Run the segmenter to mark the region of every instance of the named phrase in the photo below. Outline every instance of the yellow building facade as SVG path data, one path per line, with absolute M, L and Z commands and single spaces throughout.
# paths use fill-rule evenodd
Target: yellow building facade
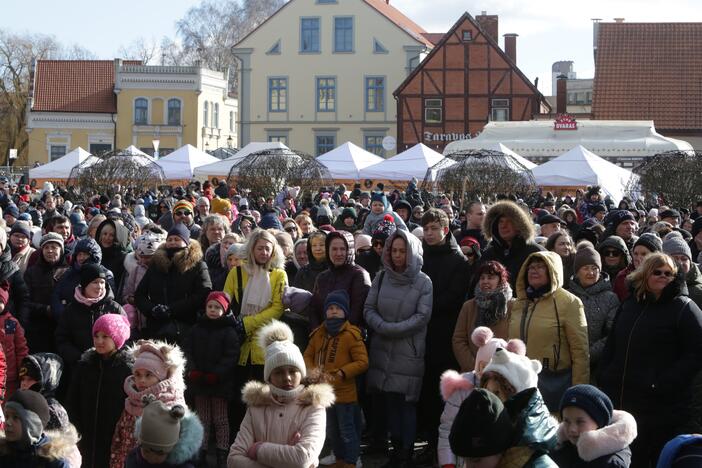
M 238 110 L 237 100 L 228 96 L 228 74 L 197 67 L 169 66 L 148 66 L 116 59 L 112 61 L 39 61 L 35 66 L 35 74 L 28 112 L 29 164 L 50 162 L 79 146 L 94 154 L 134 146 L 149 154 L 153 154 L 157 145 L 161 156 L 186 144 L 190 144 L 204 150 L 213 150 L 219 147 L 238 146 L 237 126 Z
M 395 155 L 391 137 L 396 137 L 397 105 L 391 94 L 432 48 L 432 43 L 423 35 L 427 33 L 384 0 L 292 0 L 236 45 L 234 51 L 240 63 L 240 139 L 242 146 L 253 141 L 280 141 L 292 148 L 317 156 L 348 141 L 382 156 Z

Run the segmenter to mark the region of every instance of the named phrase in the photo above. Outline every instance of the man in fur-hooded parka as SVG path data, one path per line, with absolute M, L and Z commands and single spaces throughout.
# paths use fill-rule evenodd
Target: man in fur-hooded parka
M 533 224 L 526 213 L 516 204 L 510 201 L 500 201 L 489 208 L 486 214 L 483 225 L 483 234 L 491 242 L 481 258 L 481 264 L 493 260 L 499 262 L 505 266 L 509 273 L 509 281 L 513 291 L 516 286 L 516 279 L 523 263 L 531 253 L 545 250 L 539 245 L 534 242 L 535 229 Z M 509 224 L 513 227 L 510 233 Z
M 170 257 L 165 244 L 159 247 L 153 257 L 150 265 L 135 293 L 135 306 L 147 316 L 146 336 L 173 342 L 181 343 L 190 327 L 196 322 L 198 312 L 203 308 L 205 300 L 212 287 L 208 270 L 199 242 L 190 239 L 185 248 Z M 153 311 L 158 304 L 168 306 L 168 317 L 154 316 Z

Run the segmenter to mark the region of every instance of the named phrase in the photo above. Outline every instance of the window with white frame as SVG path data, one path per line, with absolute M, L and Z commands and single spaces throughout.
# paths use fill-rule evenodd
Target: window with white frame
M 213 127 L 218 129 L 219 127 L 219 105 L 218 103 L 214 103 L 213 108 Z
M 234 112 L 232 111 L 230 111 L 229 116 L 229 129 L 230 133 L 233 133 L 234 131 L 235 120 L 234 117 Z
M 430 99 L 424 99 L 424 122 L 427 124 L 441 124 L 443 121 L 443 99 L 434 98 Z
M 65 155 L 67 151 L 67 147 L 64 145 L 51 145 L 50 148 L 50 161 L 54 161 L 60 158 Z
M 510 103 L 509 99 L 491 99 L 491 121 L 510 121 Z
M 148 100 L 144 98 L 136 98 L 134 105 L 134 125 L 146 125 L 148 121 Z
M 209 127 L 209 104 L 206 100 L 203 104 L 203 126 L 205 127 Z

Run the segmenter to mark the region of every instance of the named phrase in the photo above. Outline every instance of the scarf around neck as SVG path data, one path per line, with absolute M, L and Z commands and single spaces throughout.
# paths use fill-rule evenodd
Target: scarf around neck
M 476 284 L 475 293 L 475 301 L 478 312 L 476 322 L 476 326 L 484 326 L 491 327 L 507 317 L 507 306 L 508 302 L 512 297 L 512 290 L 509 283 L 504 283 L 493 291 L 482 291 Z
M 129 376 L 124 380 L 123 388 L 128 397 L 125 400 L 125 411 L 131 415 L 137 417 L 142 415 L 144 407 L 143 397 L 148 396 L 153 396 L 157 399 L 165 404 L 169 408 L 176 405 L 186 406 L 183 386 L 178 384 L 173 378 L 167 378 L 142 391 L 138 390 L 133 376 Z
M 106 295 L 106 289 L 98 298 L 89 298 L 85 296 L 82 292 L 80 284 L 75 288 L 74 295 L 74 299 L 80 303 L 89 307 L 98 303 L 104 299 Z
M 301 384 L 291 390 L 284 390 L 277 387 L 272 384 L 269 384 L 271 394 L 275 402 L 281 404 L 287 404 L 293 402 L 301 393 L 304 390 L 305 386 Z
M 242 316 L 250 316 L 258 313 L 270 304 L 272 296 L 272 292 L 269 272 L 265 269 L 258 265 L 247 265 L 248 281 L 244 289 L 242 301 L 241 312 Z

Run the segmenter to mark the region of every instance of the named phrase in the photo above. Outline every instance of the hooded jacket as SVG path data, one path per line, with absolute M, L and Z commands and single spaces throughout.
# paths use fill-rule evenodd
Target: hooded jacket
M 137 204 L 134 208 L 134 217 L 136 222 L 141 229 L 152 221 L 146 216 L 146 212 L 145 208 L 143 204 Z
M 63 359 L 66 366 L 73 367 L 85 351 L 93 347 L 93 340 L 92 329 L 95 322 L 100 316 L 107 314 L 118 314 L 126 317 L 126 313 L 115 300 L 110 285 L 106 283 L 106 294 L 98 303 L 89 306 L 74 300 L 70 302 L 58 320 L 55 337 L 57 352 Z
M 544 251 L 531 254 L 524 263 L 517 278 L 516 301 L 512 308 L 512 314 L 509 327 L 509 337 L 519 338 L 527 345 L 527 357 L 540 361 L 545 369 L 554 370 L 572 369 L 572 385 L 585 384 L 590 382 L 588 331 L 583 305 L 579 298 L 563 289 L 562 284 L 562 264 L 559 256 L 554 252 Z M 527 295 L 527 268 L 529 263 L 536 259 L 543 261 L 547 265 L 549 280 L 548 290 L 538 298 L 529 299 Z M 560 321 L 560 330 L 557 328 Z
M 686 284 L 688 289 L 688 293 L 689 297 L 693 300 L 698 307 L 702 308 L 702 271 L 701 273 L 699 267 L 696 263 L 692 262 L 690 264 L 690 269 L 686 276 Z
M 113 273 L 115 286 L 114 292 L 116 297 L 120 297 L 120 293 L 125 272 L 124 261 L 127 254 L 127 250 L 121 243 L 128 243 L 129 239 L 129 234 L 124 226 L 108 218 L 101 223 L 98 227 L 95 234 L 95 238 L 100 246 L 102 254 L 101 261 L 101 265 Z M 102 232 L 107 226 L 111 226 L 114 230 L 115 234 L 113 246 L 105 247 L 99 244 L 99 240 Z
M 47 264 L 41 252 L 36 263 L 28 268 L 24 275 L 24 280 L 29 291 L 28 312 L 28 322 L 25 330 L 29 347 L 35 352 L 54 352 L 54 338 L 56 323 L 55 318 L 50 308 L 51 301 L 53 292 L 59 280 L 68 268 L 62 251 L 58 262 L 53 265 Z
M 6 375 L 6 386 L 7 390 L 10 395 L 19 387 L 20 380 L 19 371 L 22 361 L 29 353 L 24 330 L 17 319 L 12 315 L 8 309 L 4 309 L 0 316 L 0 344 L 4 352 L 7 366 Z
M 631 461 L 631 452 L 629 446 L 637 436 L 637 427 L 636 422 L 632 415 L 624 411 L 615 410 L 610 424 L 596 430 L 581 433 L 575 446 L 568 441 L 565 423 L 560 424 L 557 431 L 558 445 L 555 451 L 550 455 L 559 467 L 585 468 L 628 468 Z
M 602 270 L 609 275 L 610 278 L 616 278 L 619 272 L 626 268 L 631 263 L 631 259 L 627 245 L 621 237 L 612 235 L 606 238 L 597 245 L 597 250 L 600 254 L 602 258 Z M 621 252 L 620 263 L 618 266 L 610 267 L 606 265 L 604 250 L 613 249 Z
M 364 317 L 369 329 L 373 331 L 373 338 L 370 343 L 370 366 L 367 379 L 368 388 L 374 391 L 399 393 L 404 394 L 406 402 L 417 402 L 421 392 L 424 373 L 427 328 L 432 314 L 433 293 L 432 282 L 427 274 L 420 271 L 423 265 L 422 246 L 418 238 L 404 231 L 398 230 L 389 237 L 383 250 L 382 260 L 385 270 L 377 275 L 373 282 L 364 307 Z M 407 263 L 404 271 L 398 272 L 394 270 L 390 256 L 393 241 L 398 237 L 404 239 L 407 247 Z
M 452 336 L 457 322 L 458 316 L 468 291 L 470 279 L 470 267 L 460 249 L 453 235 L 450 231 L 446 236 L 444 242 L 439 245 L 431 246 L 422 241 L 423 259 L 422 272 L 426 274 L 431 281 L 433 293 L 431 315 L 427 330 L 427 339 L 426 358 L 428 365 L 437 367 L 436 372 L 440 372 L 448 368 L 456 368 L 457 364 L 452 351 Z
M 658 300 L 648 299 L 639 301 L 633 294 L 621 305 L 606 343 L 598 382 L 603 391 L 610 397 L 615 408 L 620 408 L 633 414 L 641 428 L 652 423 L 663 430 L 681 423 L 687 415 L 693 378 L 702 368 L 702 311 L 687 295 L 684 274 L 679 269 L 679 274 L 666 287 Z
M 620 302 L 617 296 L 612 290 L 611 284 L 606 273 L 602 273 L 598 282 L 584 289 L 576 279 L 571 281 L 568 290 L 582 301 L 587 322 L 591 370 L 594 371 L 599 363 L 603 352 L 607 337 L 611 330 Z
M 148 318 L 145 336 L 181 343 L 190 328 L 196 321 L 199 312 L 203 309 L 205 300 L 212 288 L 211 282 L 207 266 L 203 260 L 203 255 L 199 242 L 192 239 L 184 249 L 177 252 L 170 259 L 164 242 L 156 251 L 148 269 L 138 286 L 135 295 L 135 306 Z M 168 306 L 169 318 L 161 318 L 153 315 L 153 308 L 158 305 Z
M 45 431 L 37 442 L 25 449 L 18 448 L 15 444 L 9 442 L 4 438 L 0 439 L 0 466 L 7 468 L 77 468 L 80 464 L 80 455 L 76 460 L 74 452 L 79 436 L 73 428 L 71 431 Z M 79 465 L 73 465 L 70 461 L 77 461 Z
M 556 468 L 557 466 L 548 454 L 554 449 L 557 442 L 557 421 L 551 417 L 542 397 L 537 388 L 529 388 L 513 396 L 504 403 L 516 430 L 514 446 L 506 451 L 503 455 L 501 463 L 522 455 L 525 448 L 530 455 L 527 462 L 520 466 L 527 468 Z M 504 466 L 512 466 L 504 463 Z
M 65 429 L 70 423 L 68 415 L 64 407 L 58 401 L 55 397 L 55 393 L 59 385 L 63 372 L 63 360 L 57 354 L 51 353 L 36 353 L 28 356 L 23 360 L 30 362 L 33 367 L 39 369 L 40 373 L 40 381 L 31 388 L 44 396 L 49 406 L 50 418 L 46 428 L 51 430 L 56 429 Z
M 74 371 L 66 399 L 66 408 L 72 422 L 82 437 L 78 445 L 83 459 L 83 468 L 104 468 L 109 466 L 111 440 L 118 420 L 124 408 L 125 393 L 123 389 L 123 382 L 131 373 L 133 359 L 124 348 L 104 360 L 93 348 L 83 354 Z
M 297 398 L 285 404 L 280 403 L 273 399 L 269 384 L 252 381 L 243 386 L 242 399 L 248 408 L 228 457 L 228 466 L 234 466 L 238 468 L 260 468 L 265 467 L 288 468 L 310 468 L 318 466 L 318 459 L 325 439 L 326 409 L 334 403 L 334 392 L 329 384 L 315 384 L 305 387 Z M 257 453 L 257 460 L 252 460 L 246 455 L 248 450 L 256 442 L 262 442 Z M 296 444 L 290 442 L 297 433 L 301 436 Z
M 8 303 L 5 308 L 11 311 L 14 316 L 19 320 L 23 327 L 27 326 L 29 314 L 29 299 L 30 301 L 29 291 L 23 277 L 23 275 L 16 263 L 13 262 L 10 247 L 8 242 L 5 248 L 0 254 L 0 284 L 6 283 L 9 285 L 8 289 L 10 294 Z
M 364 222 L 363 229 L 363 234 L 371 235 L 377 226 L 384 218 L 386 214 L 390 214 L 393 217 L 396 228 L 407 231 L 408 229 L 405 223 L 399 215 L 393 211 L 386 199 L 385 202 L 385 208 L 383 212 L 379 214 L 375 214 L 371 210 L 366 217 Z
M 205 253 L 205 263 L 207 264 L 208 270 L 212 284 L 212 290 L 217 291 L 222 291 L 229 271 L 226 265 L 222 263 L 222 260 L 220 250 L 221 243 L 219 242 L 208 247 Z
M 515 289 L 517 281 L 517 276 L 524 262 L 530 254 L 544 250 L 540 245 L 534 243 L 535 228 L 528 216 L 519 206 L 510 201 L 502 201 L 496 203 L 489 208 L 483 222 L 483 235 L 491 242 L 481 257 L 481 264 L 492 260 L 500 262 L 506 268 L 509 273 L 510 286 Z M 498 221 L 503 217 L 510 219 L 518 233 L 510 246 L 499 236 Z
M 102 252 L 97 242 L 91 238 L 86 238 L 78 241 L 75 245 L 71 262 L 70 268 L 64 272 L 53 291 L 51 302 L 51 313 L 57 321 L 63 313 L 65 307 L 73 300 L 75 288 L 80 284 L 80 276 L 81 266 L 77 261 L 77 254 L 81 252 L 89 253 L 90 257 L 85 261 L 100 266 L 101 271 L 105 274 L 110 290 L 114 292 L 116 287 L 113 272 L 101 265 L 102 257 Z
M 328 233 L 325 242 L 325 248 L 328 265 L 328 269 L 318 275 L 313 291 L 313 296 L 309 307 L 310 315 L 310 326 L 313 330 L 325 320 L 324 303 L 328 294 L 336 290 L 346 290 L 350 298 L 349 322 L 363 329 L 363 308 L 371 283 L 368 273 L 361 267 L 354 263 L 355 250 L 353 236 L 347 231 Z M 347 251 L 347 257 L 345 263 L 340 266 L 334 266 L 331 261 L 330 254 L 330 245 L 333 239 L 342 239 L 346 245 Z

